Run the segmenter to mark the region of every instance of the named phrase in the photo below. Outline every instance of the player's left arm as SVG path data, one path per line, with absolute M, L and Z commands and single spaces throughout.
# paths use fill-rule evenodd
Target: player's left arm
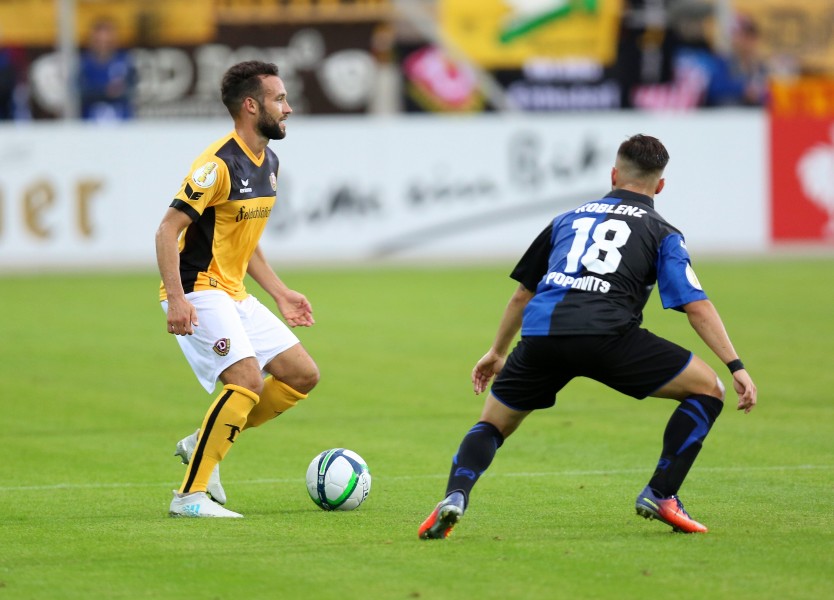
M 711 301 L 705 299 L 688 303 L 682 307 L 692 327 L 705 343 L 723 363 L 727 364 L 739 359 L 724 326 L 722 319 Z M 739 398 L 737 409 L 749 413 L 756 404 L 757 400 L 757 390 L 756 386 L 746 369 L 742 368 L 732 372 L 734 388 Z
M 311 304 L 304 295 L 289 288 L 274 271 L 268 263 L 259 244 L 249 261 L 247 272 L 274 300 L 281 314 L 290 327 L 302 326 L 309 327 L 315 323 Z

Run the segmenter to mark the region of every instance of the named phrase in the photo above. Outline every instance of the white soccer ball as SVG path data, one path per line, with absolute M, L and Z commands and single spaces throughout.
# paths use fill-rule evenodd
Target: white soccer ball
M 365 461 L 353 451 L 342 448 L 334 448 L 322 452 L 311 461 L 306 474 L 306 482 L 309 495 L 316 505 L 326 511 L 337 510 L 347 511 L 357 508 L 368 496 L 371 486 L 371 476 Z

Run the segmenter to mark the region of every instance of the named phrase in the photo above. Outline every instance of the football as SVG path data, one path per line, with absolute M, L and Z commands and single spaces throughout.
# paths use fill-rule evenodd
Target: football
M 368 495 L 371 487 L 371 475 L 365 462 L 356 452 L 342 448 L 334 448 L 322 452 L 312 459 L 307 470 L 306 477 L 307 490 L 314 503 L 326 511 L 339 510 L 343 511 L 354 510 L 364 502 Z

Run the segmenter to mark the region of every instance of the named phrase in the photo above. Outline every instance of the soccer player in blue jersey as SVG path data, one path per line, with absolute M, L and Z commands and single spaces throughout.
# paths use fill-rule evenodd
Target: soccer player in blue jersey
M 691 266 L 683 235 L 654 210 L 654 196 L 664 188 L 663 172 L 669 160 L 668 151 L 657 138 L 637 134 L 620 145 L 611 174 L 612 191 L 603 198 L 591 201 L 556 217 L 533 242 L 510 276 L 520 283 L 503 314 L 492 346 L 473 368 L 472 381 L 476 395 L 486 390 L 491 377 L 496 376 L 478 423 L 467 432 L 454 456 L 444 498 L 418 529 L 421 539 L 442 539 L 448 536 L 467 508 L 472 487 L 490 465 L 498 449 L 532 411 L 554 406 L 557 394 L 573 377 L 588 377 L 635 398 L 660 397 L 678 401 L 664 432 L 660 458 L 651 479 L 636 499 L 637 514 L 665 522 L 676 531 L 688 533 L 707 532 L 707 528 L 688 516 L 677 494 L 722 406 L 725 388 L 713 369 L 691 352 L 642 328 L 642 310 L 656 284 L 664 307 L 685 312 L 692 327 L 730 371 L 738 398 L 737 409 L 748 413 L 757 402 L 757 388 L 737 355 L 716 309 L 705 294 Z M 508 356 L 509 346 L 520 328 L 522 338 Z

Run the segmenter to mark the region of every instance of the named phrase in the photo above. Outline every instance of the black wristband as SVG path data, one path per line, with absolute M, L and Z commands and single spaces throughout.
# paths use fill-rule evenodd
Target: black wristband
M 731 374 L 739 370 L 745 369 L 744 365 L 740 359 L 736 359 L 726 363 L 726 364 Z

